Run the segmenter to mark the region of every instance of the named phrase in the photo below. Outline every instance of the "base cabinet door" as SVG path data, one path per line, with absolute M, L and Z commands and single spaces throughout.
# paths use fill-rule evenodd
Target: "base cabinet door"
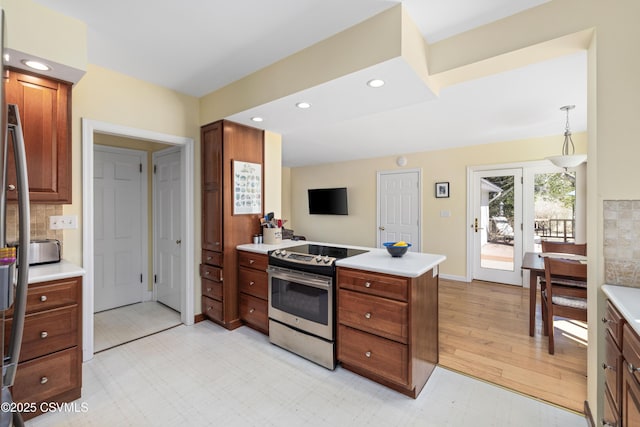
M 622 397 L 622 426 L 627 427 L 631 427 L 640 426 L 640 385 L 636 377 L 629 371 L 636 367 L 630 365 L 625 361 L 625 368 L 623 372 Z

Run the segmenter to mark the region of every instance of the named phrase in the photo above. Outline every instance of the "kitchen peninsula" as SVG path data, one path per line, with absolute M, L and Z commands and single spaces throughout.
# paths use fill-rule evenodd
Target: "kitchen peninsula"
M 400 258 L 393 258 L 383 249 L 302 241 L 285 241 L 277 245 L 259 244 L 244 244 L 237 247 L 240 259 L 251 258 L 253 253 L 256 259 L 251 265 L 264 264 L 270 251 L 286 251 L 302 244 L 306 245 L 357 250 L 357 255 L 335 259 L 335 309 L 329 322 L 335 325 L 337 361 L 345 368 L 414 398 L 419 394 L 438 362 L 438 266 L 447 258 L 443 255 L 409 252 Z M 326 262 L 325 257 L 313 259 L 319 264 Z M 238 284 L 242 292 L 243 285 L 242 281 Z M 276 323 L 269 319 L 272 328 Z M 271 285 L 266 296 L 270 297 Z

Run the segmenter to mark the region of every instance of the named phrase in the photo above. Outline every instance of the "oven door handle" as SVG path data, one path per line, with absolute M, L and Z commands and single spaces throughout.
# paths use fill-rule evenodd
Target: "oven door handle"
M 321 289 L 331 289 L 332 283 L 332 278 L 323 279 L 312 276 L 305 274 L 301 274 L 291 273 L 280 270 L 269 268 L 267 271 L 271 277 L 279 278 L 285 280 L 296 283 L 300 283 L 306 285 Z

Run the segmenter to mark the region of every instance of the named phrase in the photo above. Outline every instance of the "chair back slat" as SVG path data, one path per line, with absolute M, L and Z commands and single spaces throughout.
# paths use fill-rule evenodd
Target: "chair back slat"
M 587 243 L 579 244 L 563 242 L 542 241 L 541 244 L 542 252 L 557 253 L 564 253 L 580 255 L 587 256 Z

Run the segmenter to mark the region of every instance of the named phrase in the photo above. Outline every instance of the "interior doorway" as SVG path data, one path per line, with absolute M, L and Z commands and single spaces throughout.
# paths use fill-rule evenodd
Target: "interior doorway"
M 421 214 L 421 172 L 418 168 L 411 170 L 387 171 L 377 172 L 377 222 L 378 226 L 377 235 L 377 246 L 382 248 L 382 243 L 393 241 L 405 241 L 412 244 L 410 251 L 421 252 L 421 226 L 420 222 Z
M 83 296 L 83 361 L 90 360 L 94 352 L 94 288 L 95 284 L 94 245 L 94 187 L 93 183 L 94 153 L 94 139 L 96 135 L 103 134 L 130 138 L 140 141 L 149 141 L 176 146 L 181 153 L 180 159 L 182 180 L 179 204 L 184 214 L 180 227 L 181 231 L 181 278 L 180 321 L 188 326 L 194 323 L 194 269 L 186 266 L 194 266 L 194 225 L 193 221 L 194 197 L 193 174 L 186 171 L 194 171 L 194 139 L 158 133 L 106 123 L 82 119 L 83 145 L 83 265 L 86 272 Z

